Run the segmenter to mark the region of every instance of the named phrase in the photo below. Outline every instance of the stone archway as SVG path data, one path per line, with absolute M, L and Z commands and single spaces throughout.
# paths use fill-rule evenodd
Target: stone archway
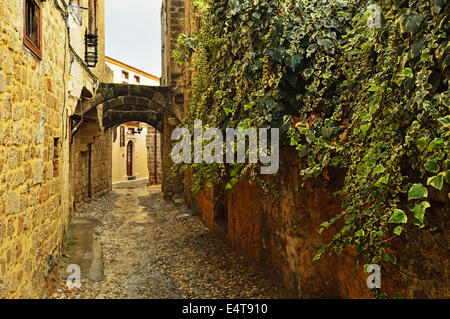
M 171 149 L 171 134 L 176 125 L 183 117 L 183 105 L 175 102 L 171 87 L 153 86 L 147 86 L 123 84 L 101 83 L 98 88 L 96 94 L 90 101 L 90 106 L 89 110 L 97 109 L 98 117 L 100 121 L 100 125 L 104 130 L 112 128 L 124 123 L 136 121 L 146 123 L 157 129 L 162 134 L 162 190 L 166 198 L 170 198 L 175 194 L 183 191 L 181 180 L 170 176 L 170 170 L 172 163 L 170 155 Z

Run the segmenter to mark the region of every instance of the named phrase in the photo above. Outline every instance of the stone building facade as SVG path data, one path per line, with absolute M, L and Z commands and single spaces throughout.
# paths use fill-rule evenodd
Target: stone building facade
M 82 13 L 82 21 L 74 21 L 73 13 L 68 13 L 67 3 L 62 0 L 53 1 L 33 0 L 0 0 L 0 297 L 19 298 L 42 297 L 46 295 L 46 286 L 60 257 L 63 238 L 72 215 L 75 201 L 80 201 L 110 188 L 110 169 L 106 150 L 110 148 L 110 133 L 99 130 L 96 114 L 83 114 L 82 107 L 94 94 L 100 80 L 105 81 L 112 74 L 104 65 L 104 1 L 80 0 L 80 5 L 92 9 Z M 89 68 L 84 61 L 84 31 L 89 24 L 98 26 L 98 62 L 96 68 Z M 87 168 L 86 161 L 81 159 L 86 148 L 92 152 L 91 166 Z M 85 187 L 86 171 L 91 173 L 90 191 Z M 86 130 L 95 133 L 88 140 Z M 72 123 L 78 125 L 76 131 Z M 86 119 L 80 122 L 79 117 Z
M 161 133 L 156 129 L 150 125 L 144 123 L 138 122 L 129 122 L 113 128 L 112 163 L 112 183 L 134 180 L 147 179 L 150 185 L 161 184 L 162 180 L 161 143 Z M 118 83 L 135 85 L 160 86 L 160 78 L 111 57 L 106 57 L 106 64 L 110 67 L 114 74 L 113 83 Z

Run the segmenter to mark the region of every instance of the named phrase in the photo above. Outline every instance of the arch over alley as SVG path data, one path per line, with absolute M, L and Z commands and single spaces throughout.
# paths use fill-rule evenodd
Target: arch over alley
M 182 105 L 174 103 L 171 88 L 163 86 L 146 86 L 125 84 L 101 83 L 94 97 L 90 102 L 91 109 L 97 107 L 98 113 L 101 120 L 101 125 L 104 129 L 108 129 L 120 124 L 131 121 L 137 121 L 144 122 L 163 132 L 164 126 L 164 118 L 175 118 L 179 121 L 183 116 L 183 110 Z
M 183 103 L 176 103 L 171 87 L 165 86 L 148 86 L 127 84 L 107 83 L 100 83 L 95 95 L 89 102 L 89 109 L 86 113 L 97 111 L 100 127 L 105 130 L 112 129 L 122 124 L 135 121 L 145 123 L 152 126 L 160 132 L 162 137 L 161 144 L 162 164 L 162 190 L 165 196 L 168 198 L 181 191 L 179 181 L 174 181 L 170 176 L 170 168 L 172 164 L 170 155 L 171 149 L 171 133 L 176 126 L 183 117 Z

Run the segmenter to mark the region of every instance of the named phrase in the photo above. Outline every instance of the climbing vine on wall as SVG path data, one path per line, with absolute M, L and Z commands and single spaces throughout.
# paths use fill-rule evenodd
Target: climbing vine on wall
M 268 0 L 204 0 L 196 2 L 202 25 L 197 33 L 180 37 L 175 55 L 182 62 L 189 62 L 195 73 L 190 96 L 190 113 L 183 125 L 192 125 L 194 119 L 201 119 L 206 126 L 222 128 L 231 127 L 279 127 L 290 145 L 298 151 L 301 173 L 304 178 L 320 176 L 327 167 L 336 167 L 346 171 L 345 183 L 338 194 L 342 200 L 343 212 L 321 225 L 320 233 L 339 220 L 343 220 L 343 227 L 339 229 L 330 243 L 320 249 L 315 259 L 319 259 L 324 253 L 334 251 L 338 256 L 346 245 L 354 247 L 367 264 L 395 262 L 395 257 L 386 252 L 386 242 L 413 226 L 431 230 L 426 225 L 426 212 L 431 209 L 430 191 L 445 192 L 447 199 L 450 180 L 450 108 L 448 80 L 450 70 L 448 4 L 446 0 L 382 0 L 378 1 Z M 231 179 L 233 186 L 241 176 L 254 176 L 254 166 L 242 165 L 229 169 L 224 165 L 193 164 L 189 167 L 194 173 L 194 186 L 198 188 L 215 183 L 226 183 Z M 367 26 L 374 13 L 366 8 L 375 3 L 381 11 L 381 25 Z

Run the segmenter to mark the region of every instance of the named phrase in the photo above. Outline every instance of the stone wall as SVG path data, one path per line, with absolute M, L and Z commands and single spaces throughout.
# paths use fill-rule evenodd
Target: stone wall
M 34 297 L 43 296 L 45 291 L 45 283 L 60 254 L 59 247 L 69 219 L 69 211 L 61 205 L 61 179 L 62 171 L 59 157 L 64 133 L 61 118 L 64 105 L 64 55 L 66 29 L 64 21 L 52 1 L 42 2 L 43 54 L 42 59 L 35 57 L 23 43 L 23 0 L 0 0 L 0 297 Z
M 42 6 L 42 58 L 36 57 L 24 44 L 24 0 L 0 0 L 0 298 L 36 298 L 45 296 L 55 266 L 60 258 L 62 241 L 73 212 L 73 190 L 70 186 L 70 177 L 73 172 L 70 153 L 71 138 L 69 121 L 80 99 L 88 92 L 93 93 L 95 80 L 77 58 L 69 59 L 73 54 L 69 49 L 68 31 L 62 13 L 63 1 L 38 1 Z M 110 189 L 108 178 L 110 174 L 107 149 L 111 140 L 109 132 L 99 133 L 93 140 L 93 180 L 93 194 Z M 113 75 L 102 62 L 104 58 L 103 19 L 104 1 L 100 0 L 98 16 L 100 30 L 100 63 L 93 71 L 100 78 L 105 79 Z M 86 161 L 79 158 L 75 166 L 86 165 Z M 75 142 L 75 148 L 82 148 L 85 143 Z M 80 25 L 80 40 L 85 35 Z M 71 43 L 76 50 L 81 43 Z M 83 57 L 83 51 L 77 52 L 79 57 Z
M 162 33 L 162 68 L 161 85 L 166 86 L 171 86 L 172 92 L 172 103 L 177 106 L 185 106 L 185 94 L 186 88 L 183 76 L 184 69 L 172 55 L 172 53 L 177 47 L 177 41 L 179 34 L 185 31 L 185 0 L 163 0 L 161 13 Z M 164 127 L 162 140 L 162 178 L 163 182 L 162 189 L 165 198 L 170 199 L 175 195 L 183 192 L 182 176 L 175 176 L 171 175 L 170 170 L 173 163 L 171 159 L 170 154 L 172 147 L 171 132 L 175 129 L 179 122 L 174 116 L 165 116 L 164 121 Z
M 287 297 L 314 298 L 361 298 L 370 297 L 366 284 L 367 277 L 363 271 L 361 261 L 358 267 L 356 253 L 347 248 L 340 257 L 324 255 L 317 263 L 312 261 L 318 249 L 332 238 L 335 229 L 331 228 L 320 236 L 317 232 L 321 223 L 336 215 L 340 210 L 339 200 L 332 195 L 343 182 L 343 172 L 329 170 L 326 175 L 316 179 L 308 180 L 302 188 L 296 152 L 290 149 L 285 149 L 281 151 L 280 175 L 266 178 L 281 190 L 281 197 L 264 193 L 259 186 L 242 181 L 235 185 L 232 191 L 222 195 L 219 190 L 224 189 L 223 185 L 218 185 L 213 189 L 196 194 L 186 191 L 186 195 L 189 205 L 198 212 L 206 225 L 217 232 L 250 262 L 259 266 L 266 274 L 283 287 Z M 390 293 L 396 292 L 407 298 L 449 298 L 448 252 L 445 247 L 449 245 L 448 223 L 449 205 L 435 202 L 436 209 L 428 214 L 434 216 L 429 222 L 438 229 L 434 234 L 415 229 L 411 229 L 405 234 L 389 243 L 389 247 L 397 257 L 398 261 L 382 278 L 382 287 Z M 185 189 L 189 191 L 191 179 L 187 176 Z
M 149 183 L 152 185 L 156 185 L 161 184 L 162 180 L 162 173 L 161 150 L 161 135 L 156 129 L 152 127 L 148 127 L 148 132 L 146 137 L 147 153 L 147 160 L 149 176 Z
M 90 124 L 97 127 L 98 132 L 95 136 L 90 133 L 88 137 L 81 133 L 75 137 L 71 146 L 71 171 L 72 175 L 71 182 L 72 192 L 75 205 L 79 204 L 93 198 L 103 195 L 111 190 L 112 184 L 111 165 L 112 153 L 111 155 L 112 145 L 112 138 L 110 129 L 103 133 L 98 129 L 98 124 Z

